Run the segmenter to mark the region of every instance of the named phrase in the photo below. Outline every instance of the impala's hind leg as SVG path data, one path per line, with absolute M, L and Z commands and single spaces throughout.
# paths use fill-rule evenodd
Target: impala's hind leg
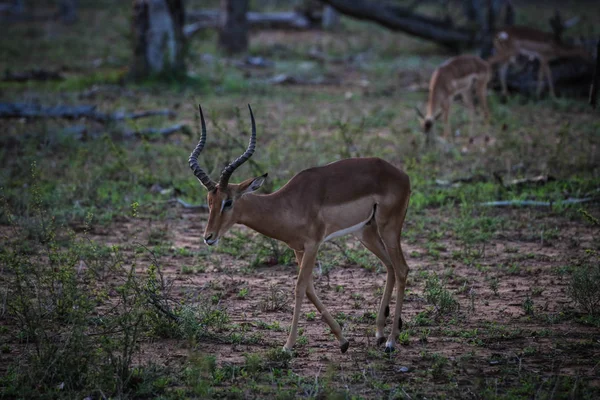
M 476 94 L 479 100 L 482 109 L 486 124 L 489 123 L 490 115 L 489 109 L 487 101 L 487 87 L 490 77 L 488 73 L 476 82 Z
M 377 344 L 380 345 L 385 341 L 384 330 L 386 319 L 389 314 L 389 306 L 390 300 L 395 283 L 395 273 L 384 244 L 379 235 L 377 225 L 374 219 L 359 232 L 356 235 L 362 244 L 370 251 L 381 260 L 387 270 L 386 284 L 380 305 L 376 322 L 376 334 Z
M 409 268 L 404 257 L 400 242 L 402 226 L 408 205 L 408 196 L 403 207 L 396 212 L 391 214 L 393 217 L 385 221 L 377 220 L 381 237 L 394 270 L 397 291 L 395 309 L 393 319 L 392 330 L 386 343 L 386 352 L 390 352 L 394 350 L 397 336 L 402 327 L 402 320 L 401 315 L 406 284 Z
M 470 120 L 469 125 L 469 136 L 473 135 L 474 122 L 475 118 L 475 111 L 472 94 L 471 92 L 471 88 L 469 87 L 468 89 L 464 91 L 461 95 L 464 103 L 468 110 Z

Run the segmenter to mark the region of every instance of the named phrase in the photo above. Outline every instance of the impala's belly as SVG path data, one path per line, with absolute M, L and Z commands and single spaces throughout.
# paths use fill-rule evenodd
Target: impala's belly
M 375 203 L 371 198 L 361 204 L 351 203 L 347 205 L 343 205 L 323 211 L 323 216 L 326 223 L 326 228 L 324 241 L 356 232 L 364 228 L 372 219 L 376 210 Z M 332 221 L 329 223 L 326 221 Z
M 529 50 L 525 48 L 520 48 L 518 53 L 526 57 L 531 60 L 539 58 L 539 53 L 534 51 Z
M 477 74 L 471 74 L 466 76 L 459 79 L 455 79 L 452 84 L 452 87 L 455 94 L 458 93 L 462 92 L 468 89 L 472 86 L 473 82 L 477 77 Z

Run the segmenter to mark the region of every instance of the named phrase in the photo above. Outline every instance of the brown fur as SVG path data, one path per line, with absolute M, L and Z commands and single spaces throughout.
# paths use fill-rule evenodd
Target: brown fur
M 552 60 L 563 57 L 580 57 L 586 60 L 590 60 L 591 56 L 583 48 L 577 47 L 569 48 L 556 42 L 552 34 L 526 27 L 518 26 L 514 26 L 505 28 L 497 32 L 494 38 L 494 44 L 495 54 L 487 60 L 491 65 L 500 64 L 500 77 L 502 88 L 502 95 L 507 96 L 507 91 L 506 76 L 509 64 L 514 63 L 518 55 L 524 55 L 528 57 L 538 59 L 540 63 L 540 68 L 538 74 L 537 96 L 539 96 L 543 88 L 543 79 L 545 74 L 547 79 L 550 93 L 553 98 L 556 97 L 554 89 L 552 75 L 549 64 Z
M 461 94 L 466 105 L 469 109 L 471 116 L 471 132 L 474 118 L 474 109 L 472 101 L 472 89 L 475 88 L 486 118 L 489 118 L 489 111 L 487 106 L 486 91 L 491 74 L 489 64 L 477 56 L 469 55 L 461 55 L 447 60 L 434 71 L 430 81 L 427 111 L 423 124 L 423 128 L 427 133 L 431 128 L 440 111 L 444 121 L 444 137 L 448 136 L 450 132 L 449 119 L 449 111 L 451 102 L 457 94 Z
M 339 232 L 354 233 L 365 247 L 375 254 L 387 268 L 387 280 L 378 315 L 376 337 L 382 341 L 386 309 L 389 305 L 393 289 L 396 287 L 395 317 L 399 322 L 408 270 L 401 247 L 400 238 L 410 196 L 410 181 L 407 174 L 380 158 L 352 158 L 305 170 L 299 173 L 278 191 L 267 196 L 251 193 L 259 187 L 265 176 L 249 179 L 239 184 L 230 184 L 224 188 L 219 187 L 208 193 L 209 218 L 204 237 L 207 244 L 216 244 L 219 238 L 235 223 L 243 224 L 269 237 L 283 241 L 295 251 L 300 270 L 296 286 L 294 313 L 291 331 L 284 348 L 290 351 L 296 341 L 298 320 L 304 295 L 314 304 L 339 341 L 342 353 L 348 349 L 348 342 L 343 336 L 339 325 L 329 313 L 316 294 L 312 280 L 312 272 L 320 244 Z M 400 323 L 392 324 L 392 330 L 387 340 L 386 349 L 393 350 Z M 230 202 L 231 206 L 224 211 L 221 206 Z

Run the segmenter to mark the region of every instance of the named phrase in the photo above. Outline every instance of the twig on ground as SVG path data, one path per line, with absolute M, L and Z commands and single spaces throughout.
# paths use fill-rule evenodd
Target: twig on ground
M 553 201 L 520 200 L 515 200 L 493 201 L 478 203 L 482 206 L 501 207 L 522 206 L 530 206 L 551 207 L 555 205 L 564 205 L 577 204 L 591 202 L 600 200 L 600 197 L 592 197 L 588 198 L 569 198 L 565 200 Z
M 161 129 L 151 128 L 139 130 L 130 130 L 123 133 L 124 138 L 130 138 L 146 136 L 154 137 L 167 137 L 177 132 L 182 131 L 189 134 L 189 129 L 187 125 L 181 124 L 177 124 L 172 126 Z
M 274 85 L 340 85 L 340 80 L 336 78 L 319 77 L 311 79 L 306 79 L 285 74 L 279 74 L 269 79 L 265 82 Z
M 83 105 L 69 106 L 65 105 L 53 106 L 45 106 L 37 104 L 25 103 L 0 103 L 0 118 L 59 118 L 72 119 L 87 118 L 104 123 L 114 121 L 122 121 L 128 119 L 135 119 L 153 116 L 165 116 L 172 117 L 176 115 L 174 111 L 168 109 L 144 111 L 129 113 L 124 112 L 106 113 L 98 112 L 95 105 Z
M 208 205 L 204 204 L 195 205 L 188 203 L 183 200 L 179 198 L 175 199 L 172 199 L 168 201 L 171 202 L 175 202 L 179 204 L 184 208 L 187 209 L 196 210 L 209 211 Z
M 55 80 L 63 80 L 64 78 L 59 72 L 41 69 L 31 69 L 31 70 L 19 72 L 12 72 L 7 70 L 3 79 L 1 80 L 8 82 L 24 82 L 32 80 L 42 81 Z

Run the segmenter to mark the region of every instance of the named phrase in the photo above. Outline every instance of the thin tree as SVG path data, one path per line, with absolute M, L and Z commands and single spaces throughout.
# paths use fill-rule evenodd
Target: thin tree
M 221 17 L 219 35 L 219 47 L 228 54 L 244 53 L 248 47 L 248 25 L 246 15 L 248 8 L 248 0 L 221 0 Z
M 133 0 L 133 18 L 132 22 L 133 38 L 133 61 L 130 72 L 131 77 L 135 80 L 142 80 L 152 76 L 177 77 L 186 75 L 185 59 L 185 37 L 183 31 L 185 15 L 183 0 Z

